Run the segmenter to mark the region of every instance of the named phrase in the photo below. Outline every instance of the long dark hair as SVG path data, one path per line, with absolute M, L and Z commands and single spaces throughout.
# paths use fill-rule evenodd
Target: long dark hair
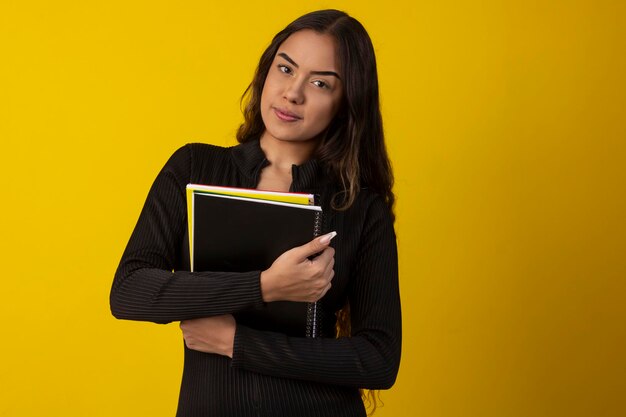
M 266 78 L 279 47 L 293 33 L 306 29 L 333 36 L 337 43 L 340 69 L 344 87 L 342 107 L 323 135 L 314 155 L 340 183 L 342 190 L 333 201 L 334 208 L 341 210 L 351 206 L 361 187 L 369 187 L 384 198 L 391 210 L 395 199 L 392 191 L 393 176 L 385 145 L 380 105 L 376 62 L 374 49 L 370 37 L 360 22 L 341 11 L 330 9 L 312 12 L 299 17 L 276 35 L 261 57 L 252 82 L 246 90 L 242 98 L 245 103 L 244 122 L 238 129 L 237 138 L 240 143 L 259 138 L 265 129 L 260 110 L 261 96 Z

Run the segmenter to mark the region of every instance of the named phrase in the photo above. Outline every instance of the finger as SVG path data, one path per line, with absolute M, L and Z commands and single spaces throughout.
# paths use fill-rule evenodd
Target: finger
M 333 260 L 327 267 L 324 272 L 324 277 L 326 277 L 330 283 L 334 276 L 334 258 Z
M 332 286 L 333 285 L 329 282 L 327 286 L 325 287 L 320 296 L 318 300 L 316 301 L 319 301 L 319 299 L 323 298 L 330 289 Z
M 328 247 L 322 251 L 317 257 L 312 260 L 313 263 L 326 266 L 327 265 L 332 262 L 334 263 L 334 257 L 335 251 L 332 247 Z
M 305 259 L 316 254 L 321 252 L 329 246 L 330 241 L 338 234 L 334 231 L 320 237 L 314 239 L 306 244 L 293 249 L 298 255 L 301 259 Z

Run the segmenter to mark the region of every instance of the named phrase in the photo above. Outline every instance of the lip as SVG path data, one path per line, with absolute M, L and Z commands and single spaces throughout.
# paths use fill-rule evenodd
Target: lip
M 302 119 L 302 117 L 295 113 L 283 108 L 273 107 L 272 109 L 278 118 L 283 121 L 290 122 L 294 122 Z

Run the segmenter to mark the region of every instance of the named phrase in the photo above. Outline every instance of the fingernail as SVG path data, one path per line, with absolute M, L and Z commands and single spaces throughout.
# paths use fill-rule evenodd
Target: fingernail
M 326 244 L 330 242 L 337 234 L 338 233 L 334 231 L 322 236 L 319 240 L 319 242 L 322 244 Z

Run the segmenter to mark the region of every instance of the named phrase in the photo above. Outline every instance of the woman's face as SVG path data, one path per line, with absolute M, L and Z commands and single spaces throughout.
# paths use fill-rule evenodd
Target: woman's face
M 261 98 L 261 114 L 266 130 L 264 134 L 281 141 L 306 141 L 317 140 L 319 134 L 325 130 L 338 112 L 343 94 L 343 86 L 338 69 L 339 68 L 334 38 L 328 35 L 319 34 L 311 30 L 302 30 L 293 34 L 281 44 L 266 78 Z

